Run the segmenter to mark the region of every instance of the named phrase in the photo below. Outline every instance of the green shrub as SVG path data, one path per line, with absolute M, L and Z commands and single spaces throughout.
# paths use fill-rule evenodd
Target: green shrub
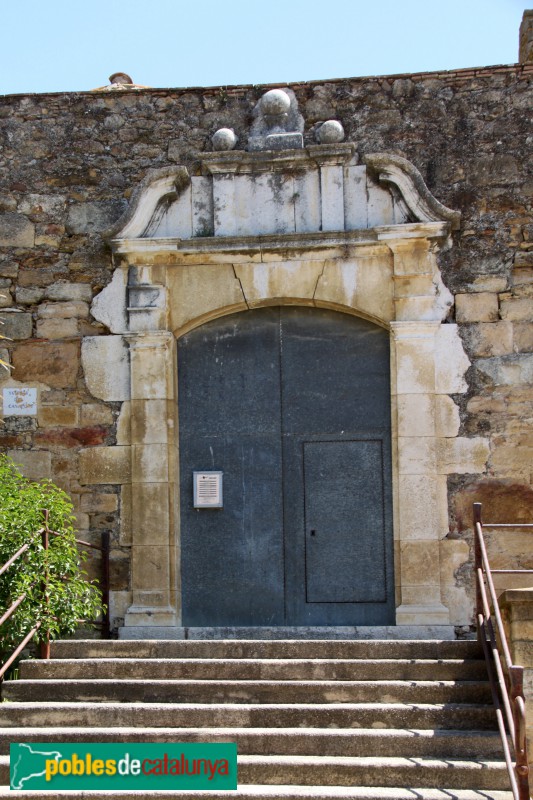
M 0 578 L 0 615 L 25 591 L 28 596 L 0 631 L 0 651 L 5 654 L 11 652 L 37 622 L 41 620 L 41 627 L 34 637 L 36 641 L 44 640 L 48 630 L 52 639 L 72 634 L 82 620 L 93 621 L 102 612 L 101 593 L 95 584 L 86 580 L 81 564 L 87 556 L 79 550 L 75 540 L 73 507 L 66 493 L 49 481 L 33 482 L 23 477 L 11 460 L 0 454 L 0 567 L 22 546 L 30 542 L 30 547 Z M 62 536 L 49 535 L 49 549 L 44 549 L 40 532 L 44 524 L 44 509 L 49 510 L 48 525 L 50 530 L 58 532 Z M 43 596 L 43 576 L 47 576 L 46 602 Z

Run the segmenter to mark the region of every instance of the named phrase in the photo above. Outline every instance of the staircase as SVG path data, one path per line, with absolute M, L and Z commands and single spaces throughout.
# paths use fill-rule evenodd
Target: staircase
M 26 661 L 21 664 L 21 680 L 4 683 L 0 719 L 0 795 L 29 800 L 51 796 L 49 792 L 9 791 L 9 742 L 237 742 L 239 755 L 239 797 L 257 800 L 276 798 L 375 800 L 507 800 L 511 797 L 485 671 L 476 642 L 421 640 L 224 641 L 220 640 L 122 641 L 66 641 L 53 644 L 51 661 Z M 144 798 L 145 792 L 84 792 L 64 794 L 71 797 Z M 198 800 L 198 792 L 162 792 L 149 793 L 150 798 L 182 796 Z

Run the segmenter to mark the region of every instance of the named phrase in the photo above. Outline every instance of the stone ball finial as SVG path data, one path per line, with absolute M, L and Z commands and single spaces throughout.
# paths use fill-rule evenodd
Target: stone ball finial
M 328 120 L 321 125 L 316 132 L 316 139 L 322 144 L 330 144 L 342 142 L 345 135 L 344 129 L 341 123 L 336 120 Z
M 265 93 L 262 98 L 261 101 L 262 108 L 264 113 L 271 116 L 277 116 L 288 113 L 291 103 L 289 95 L 284 91 L 280 89 L 273 89 Z
M 233 130 L 228 128 L 221 128 L 215 132 L 212 138 L 212 144 L 215 151 L 231 151 L 235 146 L 237 141 L 237 137 Z
M 110 84 L 125 84 L 132 85 L 133 81 L 131 77 L 127 74 L 122 72 L 117 72 L 112 74 L 109 78 Z

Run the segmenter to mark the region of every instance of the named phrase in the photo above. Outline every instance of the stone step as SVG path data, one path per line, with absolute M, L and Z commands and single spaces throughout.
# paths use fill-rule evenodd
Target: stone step
M 413 659 L 482 659 L 482 653 L 476 641 L 469 640 L 455 641 L 427 640 L 422 641 L 410 640 L 282 640 L 273 641 L 263 640 L 142 640 L 138 641 L 118 640 L 65 640 L 52 643 L 51 653 L 53 658 L 67 658 L 71 659 L 112 657 L 117 658 L 200 658 L 241 659 L 245 658 L 350 659 L 392 659 L 396 658 Z
M 3 688 L 3 698 L 13 701 L 44 701 L 52 697 L 60 701 L 128 702 L 134 696 L 139 702 L 152 703 L 162 702 L 243 703 L 327 703 L 361 703 L 377 701 L 388 703 L 434 703 L 489 702 L 491 697 L 489 684 L 485 681 L 322 681 L 315 682 L 297 681 L 239 681 L 131 680 L 97 679 L 91 680 L 27 680 L 5 681 Z
M 395 786 L 416 785 L 438 788 L 445 784 L 455 788 L 473 788 L 477 790 L 488 788 L 504 790 L 508 788 L 508 775 L 503 761 L 453 759 L 443 759 L 388 757 L 276 756 L 243 755 L 238 758 L 239 780 L 245 783 L 276 784 L 366 786 Z
M 119 628 L 119 639 L 130 640 L 171 639 L 194 639 L 209 640 L 232 639 L 240 640 L 247 639 L 291 640 L 295 639 L 316 640 L 362 639 L 371 640 L 381 639 L 392 640 L 401 639 L 422 640 L 427 639 L 456 640 L 454 626 L 446 625 L 400 625 L 398 626 L 277 626 L 273 627 L 263 626 L 246 627 L 240 626 L 214 627 L 165 627 L 141 626 Z
M 372 786 L 400 786 L 413 785 L 439 788 L 445 785 L 455 788 L 492 789 L 504 790 L 509 786 L 504 762 L 499 761 L 410 757 L 390 757 L 285 756 L 238 755 L 238 781 L 246 784 L 295 785 Z M 9 784 L 9 758 L 2 756 L 0 760 L 0 784 Z
M 127 658 L 32 660 L 20 662 L 19 666 L 21 679 L 63 679 L 68 678 L 117 679 L 131 679 L 146 678 L 155 679 L 238 680 L 259 680 L 348 681 L 369 679 L 382 680 L 486 680 L 486 669 L 484 661 L 469 659 L 326 659 L 214 659 L 192 658 L 185 659 L 157 658 Z
M 163 800 L 226 800 L 230 797 L 239 800 L 513 800 L 511 791 L 463 789 L 415 787 L 356 786 L 348 787 L 341 786 L 259 785 L 247 785 L 240 783 L 237 791 L 228 792 L 206 791 L 162 791 L 149 796 Z M 82 800 L 139 800 L 140 792 L 132 791 L 102 792 L 103 791 L 64 792 L 56 791 L 54 798 L 70 798 Z M 0 787 L 0 796 L 10 800 L 49 800 L 51 792 L 10 791 L 7 785 Z M 140 796 L 149 797 L 145 794 Z
M 0 754 L 8 754 L 10 743 L 22 742 L 26 743 L 97 742 L 122 742 L 126 743 L 145 742 L 161 743 L 178 742 L 236 742 L 240 754 L 253 754 L 276 753 L 280 755 L 329 755 L 340 756 L 351 753 L 361 756 L 437 756 L 451 758 L 489 758 L 499 760 L 501 756 L 501 741 L 498 732 L 419 729 L 371 729 L 261 728 L 130 728 L 124 727 L 108 728 L 60 727 L 22 728 L 0 728 Z
M 485 704 L 356 703 L 292 704 L 267 704 L 227 703 L 223 705 L 131 702 L 125 703 L 49 702 L 7 702 L 2 707 L 2 727 L 35 727 L 84 726 L 100 728 L 115 727 L 153 727 L 157 728 L 180 727 L 192 728 L 203 727 L 345 728 L 352 729 L 373 728 L 495 730 L 496 720 L 493 707 Z

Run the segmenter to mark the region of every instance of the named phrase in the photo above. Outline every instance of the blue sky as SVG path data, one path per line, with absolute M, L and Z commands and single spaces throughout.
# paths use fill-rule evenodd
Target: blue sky
M 157 87 L 172 87 L 278 83 L 383 74 L 428 71 L 511 63 L 518 60 L 518 32 L 523 10 L 533 5 L 522 0 L 323 0 L 130 0 L 26 0 L 18 3 L 7 0 L 2 4 L 0 48 L 0 94 L 89 90 L 108 83 L 108 75 L 120 70 L 130 74 L 137 83 Z

